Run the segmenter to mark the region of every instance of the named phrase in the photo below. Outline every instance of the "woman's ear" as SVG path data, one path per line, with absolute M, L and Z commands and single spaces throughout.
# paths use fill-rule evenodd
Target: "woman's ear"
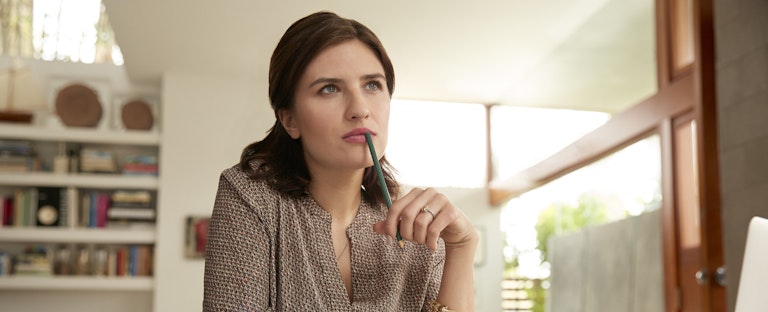
M 296 139 L 300 138 L 300 133 L 295 121 L 292 111 L 286 109 L 282 109 L 278 111 L 278 116 L 280 121 L 282 125 L 286 131 L 291 137 L 291 138 Z

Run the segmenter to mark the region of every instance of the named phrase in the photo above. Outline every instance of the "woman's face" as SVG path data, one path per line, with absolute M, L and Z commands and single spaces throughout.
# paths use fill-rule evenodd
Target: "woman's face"
M 330 47 L 320 53 L 308 66 L 302 76 L 296 89 L 294 106 L 292 110 L 279 112 L 281 121 L 292 138 L 301 140 L 308 169 L 361 169 L 373 165 L 365 138 L 364 133 L 370 130 L 378 156 L 382 156 L 387 143 L 388 121 L 390 105 L 390 98 L 385 79 L 385 73 L 378 59 L 370 48 L 358 40 L 350 40 Z

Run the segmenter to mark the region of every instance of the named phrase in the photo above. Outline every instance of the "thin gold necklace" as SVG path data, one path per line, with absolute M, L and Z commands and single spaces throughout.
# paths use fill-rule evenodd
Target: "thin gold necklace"
M 342 255 L 343 255 L 347 248 L 350 244 L 350 240 L 348 238 L 347 242 L 344 247 L 340 253 L 337 257 L 336 259 L 337 261 L 338 262 Z

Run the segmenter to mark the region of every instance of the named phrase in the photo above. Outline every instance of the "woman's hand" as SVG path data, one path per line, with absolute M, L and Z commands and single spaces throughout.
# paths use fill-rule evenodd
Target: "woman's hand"
M 394 238 L 399 224 L 400 234 L 403 239 L 423 244 L 432 250 L 436 250 L 438 237 L 442 237 L 446 245 L 446 249 L 460 248 L 465 246 L 474 248 L 478 240 L 477 234 L 468 218 L 456 207 L 449 201 L 445 195 L 431 188 L 424 189 L 414 188 L 408 194 L 394 202 L 390 208 L 386 220 L 373 225 L 374 231 L 380 234 L 387 235 Z

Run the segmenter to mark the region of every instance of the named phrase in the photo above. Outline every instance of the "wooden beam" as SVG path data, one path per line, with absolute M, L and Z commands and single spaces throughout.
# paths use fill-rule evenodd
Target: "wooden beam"
M 697 124 L 698 163 L 699 185 L 699 198 L 701 213 L 701 232 L 702 238 L 701 251 L 702 263 L 712 277 L 717 268 L 724 265 L 722 235 L 720 173 L 716 95 L 715 54 L 713 11 L 713 4 L 711 0 L 699 0 L 694 2 L 694 35 L 697 43 L 695 47 L 695 116 Z M 727 300 L 726 287 L 716 284 L 711 277 L 707 289 L 703 294 L 706 311 L 716 312 L 727 311 Z
M 681 304 L 679 295 L 678 266 L 677 211 L 675 204 L 675 196 L 662 196 L 661 215 L 662 256 L 663 276 L 664 311 L 679 311 Z M 676 194 L 674 182 L 675 177 L 674 172 L 674 153 L 673 130 L 672 119 L 666 119 L 660 126 L 659 132 L 660 136 L 662 171 L 662 194 Z
M 514 197 L 551 181 L 621 149 L 656 130 L 663 121 L 671 117 L 690 111 L 695 107 L 691 95 L 694 89 L 694 80 L 691 74 L 674 82 L 653 96 L 626 110 L 610 119 L 607 123 L 576 141 L 550 157 L 506 180 L 492 182 L 489 186 L 489 197 L 492 205 L 497 206 Z

